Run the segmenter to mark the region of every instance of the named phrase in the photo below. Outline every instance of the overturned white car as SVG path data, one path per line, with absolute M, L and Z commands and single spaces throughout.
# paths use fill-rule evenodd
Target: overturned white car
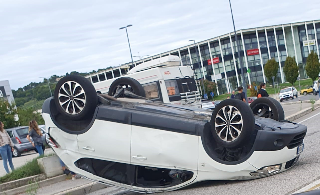
M 90 179 L 140 192 L 159 192 L 175 190 L 199 181 L 210 180 L 243 180 L 259 178 L 275 174 L 287 170 L 294 165 L 303 149 L 303 140 L 307 130 L 306 126 L 285 121 L 282 107 L 276 100 L 269 98 L 260 98 L 256 100 L 249 106 L 242 101 L 230 99 L 223 101 L 215 107 L 213 112 L 194 108 L 171 105 L 140 99 L 139 103 L 123 98 L 116 98 L 105 95 L 98 95 L 92 85 L 87 79 L 77 76 L 68 76 L 61 79 L 57 84 L 54 97 L 46 100 L 43 106 L 43 116 L 48 133 L 47 141 L 56 153 L 71 170 Z M 136 87 L 127 87 L 125 93 L 134 94 Z

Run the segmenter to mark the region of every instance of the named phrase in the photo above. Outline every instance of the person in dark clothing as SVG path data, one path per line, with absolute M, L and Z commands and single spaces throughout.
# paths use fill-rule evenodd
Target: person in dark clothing
M 260 86 L 260 88 L 257 94 L 257 96 L 258 98 L 263 97 L 269 97 L 269 96 L 266 90 L 266 84 L 265 83 L 261 83 Z
M 230 98 L 233 99 L 235 99 L 235 91 L 233 90 Z
M 241 86 L 239 87 L 238 88 L 238 92 L 235 97 L 235 99 L 238 99 L 244 102 L 246 102 L 245 93 L 243 91 L 243 87 Z
M 33 120 L 29 122 L 29 132 L 27 136 L 27 138 L 32 145 L 36 148 L 39 154 L 39 156 L 43 155 L 44 153 L 42 146 L 43 146 L 42 135 L 42 133 L 39 127 L 38 126 L 37 122 L 34 120 Z M 32 137 L 32 141 L 31 139 Z

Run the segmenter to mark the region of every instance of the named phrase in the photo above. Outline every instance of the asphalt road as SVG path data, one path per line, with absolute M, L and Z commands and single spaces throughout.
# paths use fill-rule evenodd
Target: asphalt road
M 199 183 L 177 191 L 165 193 L 162 194 L 175 195 L 195 195 L 193 194 L 202 195 L 236 195 L 285 195 L 294 193 L 294 192 L 320 178 L 320 149 L 319 145 L 320 135 L 319 127 L 320 115 L 320 111 L 318 109 L 294 122 L 304 121 L 301 123 L 308 126 L 308 131 L 304 141 L 305 145 L 304 153 L 303 151 L 298 162 L 293 168 L 285 172 L 266 178 L 247 181 L 210 181 Z M 128 193 L 131 195 L 139 195 L 136 193 Z M 308 118 L 313 116 L 315 117 L 308 119 Z M 314 116 L 315 114 L 319 115 Z

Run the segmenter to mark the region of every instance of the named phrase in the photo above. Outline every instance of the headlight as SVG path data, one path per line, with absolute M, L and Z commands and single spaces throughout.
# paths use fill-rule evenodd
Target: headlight
M 250 173 L 251 176 L 258 177 L 268 176 L 280 172 L 281 168 L 281 164 L 277 164 L 279 165 L 267 166 L 262 168 L 256 171 Z

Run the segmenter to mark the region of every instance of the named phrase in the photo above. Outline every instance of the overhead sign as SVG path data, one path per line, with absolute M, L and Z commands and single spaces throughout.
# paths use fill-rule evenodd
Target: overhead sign
M 213 64 L 216 64 L 220 62 L 219 57 L 216 57 L 215 59 L 214 57 L 211 62 L 211 59 L 209 59 L 207 60 L 208 64 L 208 65 L 212 65 L 212 61 L 213 61 Z
M 310 45 L 308 46 L 315 45 L 316 45 L 316 41 L 314 40 L 311 40 L 307 41 L 303 41 L 303 46 L 307 46 Z
M 255 55 L 259 54 L 259 49 L 249 49 L 251 50 L 247 50 L 247 54 L 248 56 Z

